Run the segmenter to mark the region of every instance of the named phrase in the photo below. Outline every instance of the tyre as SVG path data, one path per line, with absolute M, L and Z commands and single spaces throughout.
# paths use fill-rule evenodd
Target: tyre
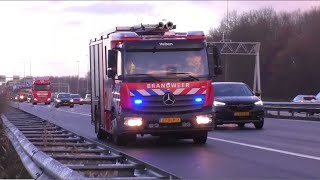
M 34 102 L 31 104 L 36 105 L 38 104 Z
M 59 108 L 59 105 L 55 105 L 55 108 Z
M 124 146 L 128 144 L 128 140 L 127 140 L 125 135 L 123 134 L 118 134 L 117 125 L 117 121 L 116 116 L 112 115 L 112 139 L 114 144 L 120 146 Z
M 238 127 L 241 128 L 243 128 L 245 125 L 245 123 L 238 123 Z
M 80 103 L 80 105 L 83 105 L 83 103 Z
M 74 105 L 70 105 L 70 108 L 74 108 Z
M 264 125 L 264 120 L 261 121 L 256 123 L 254 123 L 255 128 L 258 129 L 262 129 Z
M 200 132 L 195 135 L 194 134 L 193 140 L 195 144 L 205 144 L 207 140 L 208 132 L 206 131 L 202 132 Z

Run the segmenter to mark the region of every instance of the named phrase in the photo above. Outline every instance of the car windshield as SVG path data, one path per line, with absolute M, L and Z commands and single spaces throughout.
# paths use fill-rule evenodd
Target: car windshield
M 34 89 L 37 91 L 45 91 L 50 90 L 50 84 L 34 84 Z
M 80 98 L 80 95 L 78 94 L 72 94 L 71 97 L 74 98 Z
M 60 94 L 59 93 L 58 98 L 71 98 L 71 95 L 69 94 Z
M 214 92 L 214 96 L 253 96 L 253 94 L 252 92 L 246 85 L 242 84 L 215 84 L 214 86 L 213 84 Z
M 303 97 L 303 99 L 308 101 L 313 100 L 317 99 L 316 98 L 311 96 L 305 96 L 307 97 Z
M 159 75 L 163 74 L 178 73 L 182 74 L 183 73 L 190 74 L 194 76 L 203 76 L 208 75 L 208 66 L 207 55 L 204 49 L 194 51 L 166 51 L 144 52 L 127 52 L 125 60 L 124 70 L 125 70 L 124 75 L 144 74 Z
M 91 94 L 86 96 L 87 98 L 91 98 Z

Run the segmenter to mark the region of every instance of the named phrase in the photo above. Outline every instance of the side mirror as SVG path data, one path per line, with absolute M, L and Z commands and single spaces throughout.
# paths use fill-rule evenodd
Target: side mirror
M 255 96 L 260 96 L 262 94 L 258 92 L 257 93 L 256 91 Z
M 117 55 L 118 51 L 111 49 L 113 50 L 108 50 L 108 57 L 107 61 L 109 62 L 105 63 L 108 65 L 108 68 L 117 67 Z
M 210 72 L 209 70 L 210 76 L 212 76 L 221 75 L 222 73 L 221 61 L 220 58 L 218 50 L 216 46 L 210 45 L 209 45 L 207 49 L 208 53 L 209 66 Z M 212 70 L 213 68 L 213 72 Z
M 108 56 L 106 64 L 107 66 L 107 77 L 110 78 L 115 78 L 116 72 L 111 68 L 116 67 L 117 67 L 117 51 L 112 49 L 110 50 L 108 50 Z
M 116 73 L 111 69 L 113 68 L 108 68 L 107 70 L 107 74 L 108 78 L 115 78 Z

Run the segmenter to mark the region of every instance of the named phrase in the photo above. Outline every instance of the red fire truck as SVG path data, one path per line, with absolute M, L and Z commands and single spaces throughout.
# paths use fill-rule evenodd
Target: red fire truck
M 50 104 L 51 100 L 51 97 L 52 87 L 48 77 L 36 77 L 35 79 L 34 77 L 32 88 L 32 94 L 33 96 L 32 101 L 33 105 L 36 105 L 38 103 L 45 103 L 46 105 Z
M 221 74 L 220 58 L 216 47 L 207 45 L 203 31 L 177 32 L 172 31 L 177 27 L 171 22 L 160 22 L 156 24 L 143 24 L 132 26 L 122 26 L 100 34 L 98 38 L 91 39 L 89 47 L 90 55 L 90 70 L 92 99 L 91 104 L 92 122 L 95 126 L 95 130 L 98 139 L 111 137 L 116 145 L 123 145 L 136 140 L 136 134 L 149 134 L 162 137 L 173 137 L 181 139 L 193 139 L 194 143 L 201 144 L 206 143 L 208 131 L 212 130 L 214 126 L 214 118 L 212 114 L 213 96 L 212 79 L 217 75 Z

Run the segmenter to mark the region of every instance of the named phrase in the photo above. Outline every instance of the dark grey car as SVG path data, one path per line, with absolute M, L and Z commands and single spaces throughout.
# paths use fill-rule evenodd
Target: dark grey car
M 245 83 L 237 82 L 216 82 L 212 83 L 214 91 L 214 101 L 213 110 L 215 115 L 216 125 L 229 124 L 236 124 L 240 127 L 244 127 L 246 123 L 253 123 L 256 129 L 262 129 L 264 124 L 264 109 L 262 101 L 257 97 Z
M 70 108 L 73 108 L 74 107 L 73 100 L 71 96 L 71 94 L 67 93 L 59 93 L 59 95 L 58 93 L 54 99 L 54 103 L 56 108 L 60 107 L 61 106 L 70 106 Z

